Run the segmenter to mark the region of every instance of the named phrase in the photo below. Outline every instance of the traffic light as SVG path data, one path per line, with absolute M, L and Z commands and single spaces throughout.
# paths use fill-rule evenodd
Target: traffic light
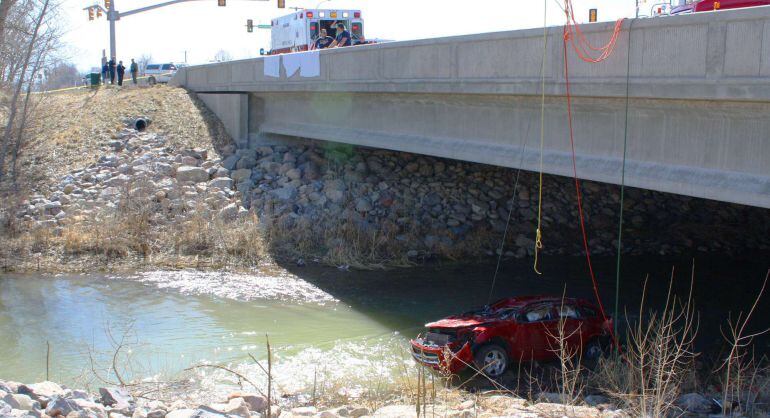
M 247 25 L 246 23 L 247 28 L 247 32 L 251 33 L 252 31 L 253 33 L 253 20 L 251 19 L 247 19 Z
M 94 19 L 94 8 L 90 8 L 89 7 L 88 12 L 89 21 L 93 21 Z
M 218 0 L 218 6 L 223 7 L 227 6 L 226 5 L 226 0 Z
M 99 18 L 102 16 L 102 12 L 101 8 L 96 8 L 96 17 Z
M 589 22 L 597 22 L 598 16 L 598 10 L 594 8 L 593 9 L 589 9 Z
M 285 8 L 285 0 L 277 0 L 277 7 L 280 8 Z
M 110 10 L 111 0 L 104 0 L 105 9 L 109 11 Z

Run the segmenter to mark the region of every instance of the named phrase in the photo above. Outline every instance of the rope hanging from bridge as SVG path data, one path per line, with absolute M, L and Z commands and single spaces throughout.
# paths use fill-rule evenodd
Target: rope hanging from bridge
M 627 154 L 628 131 L 629 123 L 629 107 L 630 85 L 630 62 L 631 56 L 630 52 L 631 38 L 631 30 L 634 21 L 631 19 L 628 29 L 627 63 L 626 76 L 625 109 L 624 134 L 621 174 L 620 202 L 618 232 L 617 245 L 616 272 L 616 281 L 613 329 L 616 336 L 617 334 L 617 321 L 619 310 L 619 295 L 620 283 L 621 261 L 622 239 L 622 232 L 624 220 L 625 175 Z
M 587 236 L 580 183 L 577 173 L 572 110 L 572 103 L 569 74 L 568 43 L 572 45 L 579 58 L 590 63 L 596 63 L 606 60 L 613 53 L 624 19 L 619 19 L 616 23 L 611 37 L 608 43 L 601 47 L 594 47 L 588 42 L 575 21 L 571 0 L 565 0 L 565 12 L 567 20 L 563 32 L 563 51 L 568 127 L 572 161 L 573 175 L 577 200 L 579 222 L 587 265 L 595 297 L 603 320 L 607 322 L 607 315 L 600 297 L 597 280 L 593 267 Z M 629 75 L 627 70 L 626 113 L 626 122 L 624 139 L 622 178 L 624 184 L 627 135 L 628 127 L 628 99 Z M 609 329 L 610 335 L 614 346 L 619 352 L 620 348 L 614 329 Z M 618 239 L 618 261 L 615 281 L 619 282 L 620 250 L 620 233 Z M 598 57 L 592 57 L 587 54 L 586 48 L 595 51 L 601 51 Z M 629 26 L 628 64 L 630 68 L 630 28 Z M 616 282 L 616 313 L 617 309 L 618 285 Z M 619 229 L 622 229 L 622 200 L 621 203 L 621 216 Z
M 537 223 L 534 250 L 534 257 L 533 270 L 539 275 L 543 274 L 538 270 L 539 252 L 542 247 L 542 231 L 541 227 L 542 215 L 542 200 L 543 178 L 543 150 L 544 146 L 545 110 L 545 70 L 547 50 L 548 33 L 547 26 L 547 0 L 544 0 L 543 33 L 543 48 L 541 64 L 541 104 L 540 127 L 540 143 L 539 166 L 538 208 L 537 213 Z
M 618 19 L 614 26 L 613 32 L 609 40 L 605 45 L 597 47 L 592 44 L 581 30 L 579 25 L 576 20 L 572 0 L 565 0 L 564 11 L 566 16 L 565 33 L 565 39 L 569 39 L 571 45 L 580 59 L 590 63 L 599 63 L 609 58 L 614 51 L 621 29 L 624 18 Z

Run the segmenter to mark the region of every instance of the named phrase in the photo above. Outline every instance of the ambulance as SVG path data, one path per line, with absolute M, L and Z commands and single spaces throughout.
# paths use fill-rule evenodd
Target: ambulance
M 364 36 L 364 25 L 361 10 L 303 9 L 291 14 L 271 20 L 271 48 L 269 55 L 303 51 L 311 49 L 314 42 L 319 36 L 321 29 L 326 29 L 327 36 L 336 37 L 337 29 L 335 23 L 343 23 L 351 35 L 353 45 L 358 45 L 366 42 Z

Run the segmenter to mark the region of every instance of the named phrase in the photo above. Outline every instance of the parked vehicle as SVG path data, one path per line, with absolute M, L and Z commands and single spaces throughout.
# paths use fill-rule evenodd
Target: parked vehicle
M 178 69 L 176 65 L 172 63 L 165 63 L 163 64 L 148 64 L 145 69 L 145 76 L 147 76 L 148 82 L 151 86 L 157 83 L 168 83 L 174 75 Z
M 742 8 L 753 7 L 757 6 L 770 5 L 770 0 L 676 0 L 672 3 L 677 4 L 670 12 L 671 15 L 698 12 Z
M 471 365 L 492 378 L 500 377 L 508 368 L 512 362 L 545 361 L 556 359 L 558 346 L 557 337 L 563 334 L 567 348 L 580 350 L 582 357 L 585 361 L 594 361 L 600 356 L 610 340 L 611 320 L 603 320 L 596 306 L 587 300 L 546 296 L 523 296 L 503 299 L 479 309 L 426 324 L 427 332 L 411 340 L 412 354 L 417 362 L 435 369 L 456 373 Z

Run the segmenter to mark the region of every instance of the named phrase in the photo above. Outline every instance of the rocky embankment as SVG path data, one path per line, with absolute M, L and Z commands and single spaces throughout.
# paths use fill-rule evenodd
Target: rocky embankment
M 71 171 L 50 188 L 23 200 L 7 221 L 26 231 L 47 230 L 55 237 L 66 237 L 64 252 L 72 256 L 93 251 L 121 258 L 134 251 L 146 258 L 168 249 L 160 240 L 174 240 L 174 253 L 206 257 L 221 251 L 234 258 L 261 239 L 260 251 L 301 260 L 311 258 L 330 264 L 376 265 L 399 264 L 437 256 L 451 258 L 495 255 L 510 215 L 505 257 L 525 257 L 533 253 L 538 204 L 537 174 L 483 165 L 394 152 L 311 143 L 234 150 L 232 145 L 223 147 L 223 158 L 199 149 L 172 149 L 161 135 L 125 129 L 112 138 L 94 164 Z M 770 226 L 770 219 L 765 210 L 628 188 L 625 201 L 626 229 L 623 248 L 627 254 L 668 254 L 692 251 L 732 253 L 770 248 L 765 232 Z M 543 187 L 542 223 L 544 254 L 582 254 L 572 179 L 546 175 Z M 582 188 L 592 254 L 614 254 L 619 210 L 619 187 L 584 181 Z M 116 248 L 88 244 L 89 237 L 73 237 L 74 230 L 85 225 L 115 235 Z M 165 231 L 153 248 L 149 235 L 165 227 Z M 252 229 L 227 223 L 253 221 Z M 240 234 L 224 240 L 223 231 Z M 123 236 L 113 229 L 131 228 Z
M 417 417 L 417 405 L 401 402 L 397 399 L 378 403 L 374 408 L 369 405 L 318 406 L 281 404 L 286 400 L 272 401 L 270 407 L 266 397 L 257 393 L 233 392 L 219 402 L 204 404 L 187 399 L 168 401 L 153 399 L 145 395 L 136 397 L 125 387 L 101 387 L 96 395 L 83 390 L 71 389 L 50 381 L 31 384 L 25 384 L 9 381 L 0 381 L 0 418 L 44 418 L 49 417 L 80 418 L 261 418 L 266 416 L 285 418 L 309 417 L 324 418 L 366 418 L 370 417 L 403 418 Z M 529 401 L 512 395 L 493 392 L 485 394 L 469 394 L 455 389 L 443 396 L 436 396 L 435 403 L 423 401 L 420 416 L 438 416 L 452 418 L 486 418 L 499 417 L 522 418 L 557 417 L 627 418 L 635 414 L 615 407 L 606 396 L 590 395 L 577 403 L 562 403 L 563 397 L 557 393 L 541 393 L 536 401 Z M 673 404 L 665 407 L 678 416 L 704 417 L 717 412 L 717 403 L 695 392 L 679 396 Z
M 327 408 L 319 408 L 315 406 L 287 406 L 271 405 L 268 416 L 268 400 L 260 394 L 236 392 L 232 393 L 223 402 L 201 405 L 180 400 L 171 403 L 139 397 L 135 398 L 126 389 L 114 387 L 100 388 L 97 396 L 81 390 L 72 390 L 49 381 L 29 385 L 0 381 L 0 417 L 27 418 L 59 417 L 66 418 L 260 418 L 269 416 L 284 418 L 306 417 L 327 418 L 349 417 L 354 418 L 382 417 L 393 418 L 406 418 L 417 417 L 416 405 L 397 403 L 378 407 L 374 410 L 365 406 L 339 406 Z M 426 415 L 456 418 L 485 417 L 508 417 L 515 418 L 555 416 L 588 417 L 627 417 L 622 411 L 586 406 L 569 406 L 556 403 L 530 403 L 523 399 L 501 395 L 493 395 L 465 400 L 456 398 L 449 404 L 425 405 Z

